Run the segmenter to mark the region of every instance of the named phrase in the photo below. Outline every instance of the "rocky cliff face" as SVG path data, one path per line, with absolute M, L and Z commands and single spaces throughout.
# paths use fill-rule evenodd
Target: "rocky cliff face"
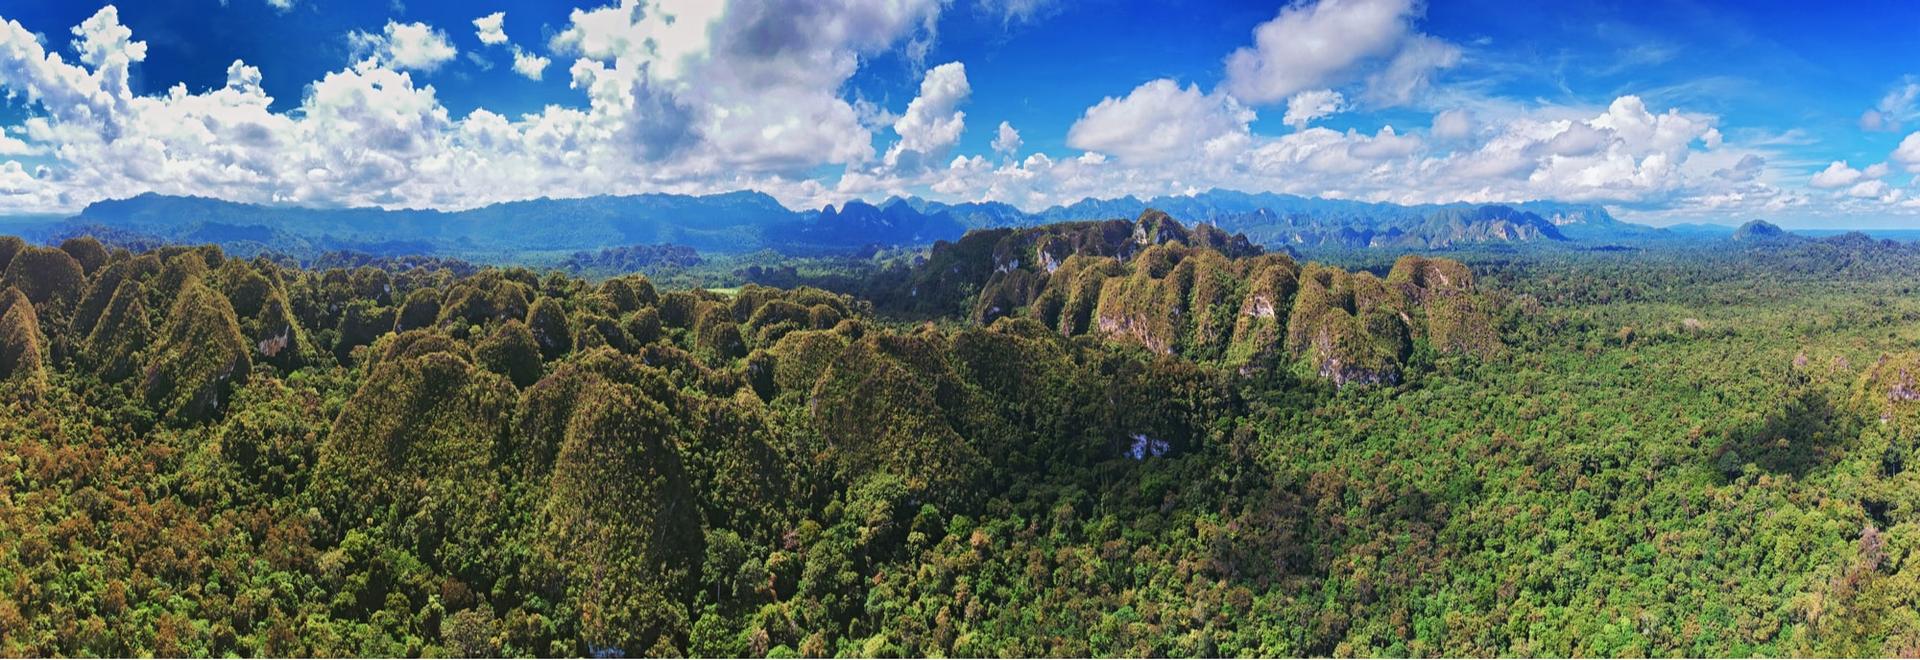
M 1028 317 L 1065 336 L 1094 335 L 1141 346 L 1156 353 L 1229 363 L 1245 372 L 1296 362 L 1310 372 L 1342 386 L 1397 383 L 1416 341 L 1426 341 L 1443 352 L 1486 356 L 1500 350 L 1501 343 L 1468 269 L 1456 261 L 1408 256 L 1398 262 L 1386 278 L 1315 264 L 1301 265 L 1289 255 L 1263 252 L 1244 238 L 1205 225 L 1188 228 L 1164 213 L 1150 210 L 1131 222 L 1068 223 L 1026 229 L 973 232 L 959 242 L 938 248 L 913 278 L 942 284 L 924 291 L 963 292 L 976 285 L 970 308 L 972 321 L 985 325 L 1005 317 Z M 973 285 L 960 283 L 971 272 Z

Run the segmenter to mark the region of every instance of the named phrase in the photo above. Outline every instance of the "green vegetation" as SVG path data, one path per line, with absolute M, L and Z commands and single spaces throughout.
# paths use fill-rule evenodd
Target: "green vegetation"
M 1136 220 L 981 231 L 920 253 L 778 261 L 762 256 L 677 271 L 670 280 L 627 274 L 601 280 L 435 259 L 331 257 L 304 263 L 171 245 L 135 254 L 76 239 L 58 249 L 0 241 L 0 655 L 695 655 L 699 656 L 1898 655 L 1920 652 L 1920 298 L 1920 247 L 1845 237 L 1673 249 L 1319 253 L 1312 261 L 1151 212 Z

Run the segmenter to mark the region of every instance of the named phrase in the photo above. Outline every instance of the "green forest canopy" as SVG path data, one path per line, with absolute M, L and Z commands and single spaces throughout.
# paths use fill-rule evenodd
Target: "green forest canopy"
M 601 280 L 425 259 L 318 268 L 180 245 L 133 253 L 83 239 L 52 248 L 0 241 L 0 654 L 31 655 L 1876 655 L 1920 653 L 1913 470 L 1920 405 L 1920 317 L 1913 247 L 1853 239 L 1749 247 L 1734 255 L 1551 252 L 1310 264 L 1151 212 L 1137 220 L 984 231 L 933 248 L 917 265 L 853 273 L 861 298 L 812 287 L 666 288 L 634 275 Z

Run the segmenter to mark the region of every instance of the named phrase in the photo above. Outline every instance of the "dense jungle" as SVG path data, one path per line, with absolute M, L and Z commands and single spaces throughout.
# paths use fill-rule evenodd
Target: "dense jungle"
M 1920 652 L 1919 459 L 1920 247 L 1854 235 L 1622 247 L 1294 253 L 1151 210 L 1135 219 L 975 231 L 929 248 L 832 259 L 701 260 L 667 248 L 585 254 L 544 270 L 426 257 L 232 255 L 212 246 L 0 240 L 0 655 L 141 656 L 1071 656 L 1912 655 Z M 676 269 L 658 281 L 632 271 L 662 258 Z

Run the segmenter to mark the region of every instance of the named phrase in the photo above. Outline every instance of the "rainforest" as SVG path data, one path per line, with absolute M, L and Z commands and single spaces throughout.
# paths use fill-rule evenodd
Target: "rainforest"
M 0 658 L 1069 658 L 1920 657 L 1920 2 L 1336 0 L 0 0 Z
M 1920 650 L 1915 496 L 1920 247 L 1864 237 L 1719 239 L 1687 247 L 1517 251 L 1490 246 L 1433 256 L 1357 250 L 1310 261 L 1151 210 L 1137 218 L 978 231 L 914 254 L 796 261 L 783 288 L 744 281 L 777 270 L 720 258 L 659 283 L 637 274 L 599 277 L 435 258 L 235 256 L 213 246 L 112 247 L 86 236 L 47 246 L 0 238 L 0 650 L 8 655 L 319 656 L 665 655 L 732 656 L 1906 655 Z

